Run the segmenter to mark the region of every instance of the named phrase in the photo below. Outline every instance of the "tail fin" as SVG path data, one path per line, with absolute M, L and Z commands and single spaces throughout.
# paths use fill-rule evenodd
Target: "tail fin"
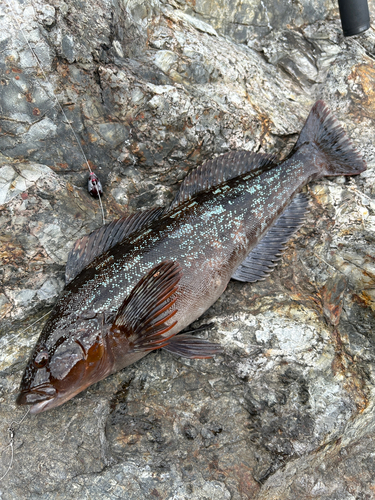
M 359 153 L 354 147 L 349 138 L 337 120 L 324 102 L 320 100 L 316 102 L 311 110 L 297 142 L 293 149 L 294 152 L 304 145 L 313 142 L 321 154 L 317 159 L 322 170 L 321 175 L 333 176 L 338 175 L 356 175 L 367 169 L 366 164 Z

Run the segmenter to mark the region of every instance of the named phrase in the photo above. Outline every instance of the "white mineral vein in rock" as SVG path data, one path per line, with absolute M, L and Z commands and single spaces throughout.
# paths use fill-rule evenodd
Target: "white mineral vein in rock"
M 28 165 L 19 164 L 17 167 L 17 171 L 12 167 L 7 165 L 0 168 L 0 205 L 8 202 L 17 196 L 22 192 L 26 191 L 29 187 L 43 176 L 53 173 L 49 167 L 43 165 L 33 164 L 26 164 Z

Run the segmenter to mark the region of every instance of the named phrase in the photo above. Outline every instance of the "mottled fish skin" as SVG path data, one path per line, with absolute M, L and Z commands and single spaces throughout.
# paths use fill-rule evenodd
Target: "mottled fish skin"
M 296 193 L 311 180 L 323 175 L 338 175 L 340 171 L 330 171 L 316 144 L 302 142 L 285 162 L 278 164 L 271 162 L 198 193 L 138 230 L 94 260 L 67 285 L 53 311 L 38 341 L 25 372 L 18 404 L 32 404 L 32 413 L 37 413 L 61 404 L 91 384 L 136 361 L 148 353 L 148 351 L 131 352 L 125 340 L 119 352 L 114 349 L 110 329 L 117 311 L 140 280 L 157 265 L 164 262 L 178 262 L 181 274 L 172 309 L 177 311 L 167 324 L 177 322 L 167 335 L 178 333 L 195 320 L 216 301 L 225 289 L 233 273 L 287 207 Z M 93 374 L 89 377 L 73 372 L 78 369 L 79 362 L 85 360 Z M 43 352 L 49 358 L 45 366 L 36 366 L 35 360 L 40 358 L 44 364 Z M 364 164 L 355 171 L 340 172 L 346 175 L 358 173 L 365 168 Z

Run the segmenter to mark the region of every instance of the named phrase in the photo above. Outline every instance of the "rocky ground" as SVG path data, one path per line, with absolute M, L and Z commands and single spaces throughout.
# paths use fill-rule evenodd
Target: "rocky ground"
M 106 221 L 139 209 L 169 204 L 188 170 L 219 153 L 240 149 L 287 155 L 315 100 L 322 98 L 328 103 L 368 163 L 368 170 L 356 178 L 326 178 L 308 186 L 312 204 L 305 224 L 290 243 L 281 263 L 267 280 L 253 285 L 231 282 L 221 299 L 195 324 L 214 323 L 205 336 L 224 345 L 225 353 L 212 360 L 185 360 L 164 352 L 153 352 L 138 363 L 93 386 L 59 408 L 26 419 L 15 428 L 13 465 L 0 484 L 0 499 L 248 499 L 265 500 L 300 499 L 365 500 L 375 498 L 375 350 L 375 232 L 375 143 L 375 31 L 346 40 L 342 35 L 336 1 L 308 1 L 150 0 L 29 1 L 5 0 L 0 6 L 0 319 L 0 437 L 1 453 L 0 478 L 11 462 L 9 423 L 22 418 L 25 409 L 14 406 L 22 371 L 44 321 L 31 325 L 50 310 L 62 288 L 66 257 L 74 241 L 103 223 L 99 205 L 86 191 L 88 173 L 79 144 L 104 185 L 103 203 Z M 33 47 L 43 72 L 29 49 Z

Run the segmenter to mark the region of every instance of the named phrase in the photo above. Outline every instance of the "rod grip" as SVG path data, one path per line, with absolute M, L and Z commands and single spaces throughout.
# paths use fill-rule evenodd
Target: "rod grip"
M 342 27 L 344 36 L 352 36 L 366 31 L 370 26 L 370 20 L 368 4 L 367 0 L 338 0 Z

